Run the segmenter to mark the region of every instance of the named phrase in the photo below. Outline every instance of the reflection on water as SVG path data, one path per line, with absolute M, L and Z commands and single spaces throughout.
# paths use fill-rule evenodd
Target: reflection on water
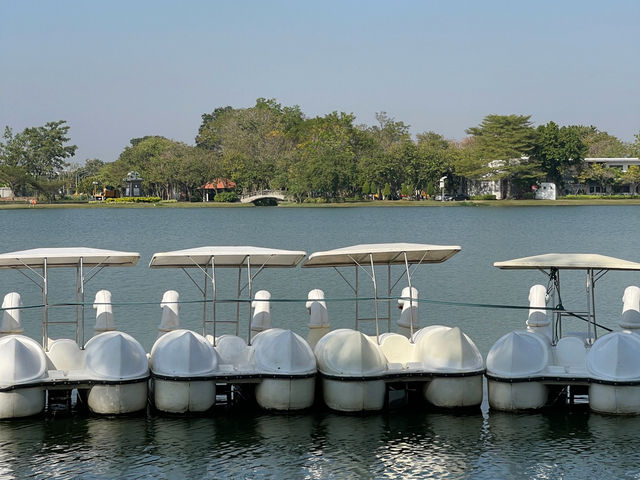
M 640 456 L 637 446 L 640 418 L 603 416 L 585 411 L 519 414 L 493 412 L 487 417 L 479 413 L 415 412 L 404 411 L 370 415 L 338 415 L 327 411 L 293 415 L 273 415 L 250 411 L 223 411 L 207 417 L 170 417 L 148 416 L 103 418 L 88 416 L 57 418 L 38 418 L 0 423 L 0 474 L 2 478 L 40 478 L 81 476 L 87 478 L 352 478 L 570 478 L 640 478 Z

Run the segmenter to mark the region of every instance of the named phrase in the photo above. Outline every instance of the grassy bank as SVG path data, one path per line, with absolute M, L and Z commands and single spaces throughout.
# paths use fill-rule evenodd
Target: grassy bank
M 481 200 L 439 202 L 430 200 L 414 201 L 405 200 L 391 201 L 366 201 L 354 202 L 350 201 L 339 203 L 323 203 L 322 204 L 283 202 L 278 205 L 283 208 L 338 208 L 361 207 L 404 207 L 408 206 L 417 207 L 439 207 L 443 208 L 456 207 L 487 207 L 540 206 L 576 206 L 593 205 L 597 206 L 612 205 L 640 205 L 640 199 L 561 199 L 555 200 Z M 136 208 L 253 208 L 252 204 L 204 202 L 191 203 L 187 202 L 130 203 L 85 202 L 71 203 L 67 202 L 61 203 L 39 203 L 34 206 L 24 202 L 0 202 L 0 209 L 57 209 L 80 208 L 107 208 L 111 209 Z

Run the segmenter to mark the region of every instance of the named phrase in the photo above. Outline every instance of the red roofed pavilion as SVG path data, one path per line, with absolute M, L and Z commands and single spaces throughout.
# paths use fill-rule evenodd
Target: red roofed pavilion
M 216 178 L 202 186 L 203 192 L 203 201 L 212 201 L 215 195 L 220 192 L 231 191 L 236 188 L 236 183 L 226 178 Z

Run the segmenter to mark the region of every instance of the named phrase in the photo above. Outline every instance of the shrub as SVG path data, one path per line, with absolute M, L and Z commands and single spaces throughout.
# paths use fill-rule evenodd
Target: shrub
M 496 195 L 494 194 L 485 194 L 481 195 L 472 197 L 472 200 L 496 200 Z
M 216 194 L 214 198 L 214 202 L 235 202 L 239 201 L 239 198 L 236 192 L 221 192 Z
M 606 200 L 614 200 L 631 199 L 635 199 L 640 198 L 638 195 L 620 194 L 607 195 L 599 194 L 594 195 L 592 194 L 584 194 L 580 195 L 567 195 L 563 197 L 563 199 L 572 200 L 589 200 L 593 199 Z
M 120 197 L 118 198 L 107 198 L 106 201 L 108 203 L 157 203 L 161 201 L 161 197 Z

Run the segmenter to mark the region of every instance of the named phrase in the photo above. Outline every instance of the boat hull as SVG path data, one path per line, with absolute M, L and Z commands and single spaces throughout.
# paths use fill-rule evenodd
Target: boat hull
M 589 389 L 589 405 L 592 410 L 601 413 L 629 415 L 635 415 L 640 414 L 640 386 L 611 385 L 592 383 Z
M 548 397 L 548 387 L 540 382 L 531 381 L 511 383 L 512 382 L 501 382 L 492 380 L 488 380 L 488 390 L 489 404 L 492 409 L 504 411 L 512 411 L 538 409 L 542 407 L 546 404 Z
M 481 404 L 483 393 L 483 374 L 473 376 L 457 377 L 436 378 L 425 384 L 423 391 L 425 399 L 431 404 L 437 407 L 446 408 L 460 408 L 477 406 Z
M 39 414 L 44 410 L 45 404 L 45 391 L 40 387 L 34 387 L 32 388 L 23 388 L 12 391 L 0 393 L 0 419 L 25 417 Z
M 146 408 L 148 392 L 148 379 L 144 379 L 139 382 L 135 383 L 108 385 L 96 385 L 90 388 L 87 397 L 87 403 L 89 408 L 93 413 L 100 414 L 123 414 L 137 412 Z
M 315 398 L 315 376 L 310 378 L 292 379 L 263 379 L 256 387 L 255 392 L 256 400 L 260 407 L 270 410 L 279 410 L 283 411 L 294 410 L 300 410 L 308 408 L 312 406 Z
M 214 406 L 216 397 L 216 386 L 215 381 L 211 380 L 193 381 L 175 381 L 169 380 L 153 379 L 153 398 L 155 407 L 159 410 L 164 412 L 171 413 L 205 412 Z
M 386 391 L 386 386 L 384 380 L 354 381 L 344 381 L 324 378 L 322 381 L 324 402 L 330 409 L 345 412 L 370 411 L 376 411 L 380 410 L 384 407 Z

